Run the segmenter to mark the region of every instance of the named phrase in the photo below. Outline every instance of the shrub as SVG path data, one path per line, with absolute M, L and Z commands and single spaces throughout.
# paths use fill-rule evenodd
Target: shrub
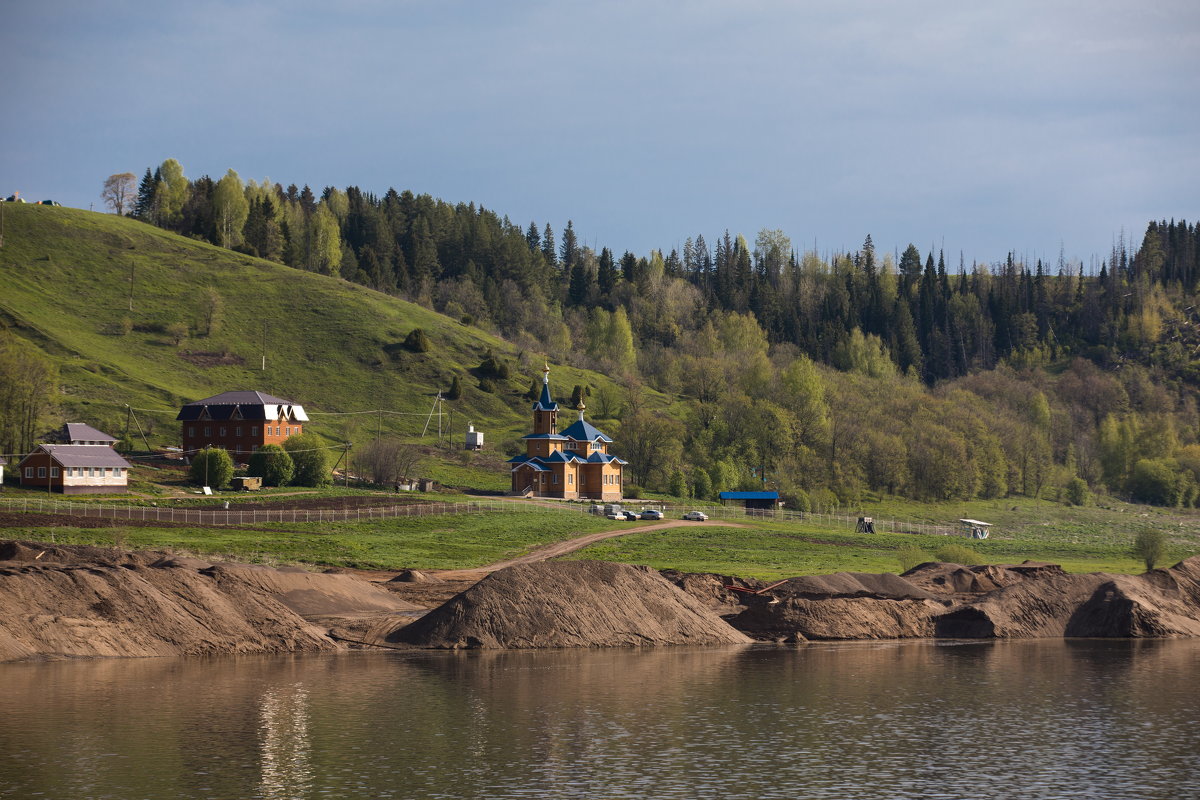
M 485 378 L 480 379 L 478 387 L 482 392 L 493 393 L 496 391 L 496 382 L 491 378 Z
M 189 330 L 187 324 L 180 322 L 173 322 L 166 326 L 165 332 L 175 345 L 179 345 L 188 335 Z
M 1132 498 L 1136 501 L 1159 506 L 1176 506 L 1180 500 L 1181 482 L 1170 461 L 1158 459 L 1142 459 L 1137 461 L 1130 477 L 1129 487 Z
M 809 513 L 812 509 L 812 502 L 807 492 L 803 489 L 797 488 L 786 501 L 786 507 L 790 507 L 791 510 L 803 513 Z
M 642 498 L 643 488 L 635 484 L 627 484 L 623 490 L 623 497 L 630 499 L 638 499 Z
M 192 483 L 201 486 L 208 486 L 218 489 L 228 485 L 234 474 L 234 467 L 233 462 L 228 452 L 221 448 L 210 448 L 196 452 L 193 457 L 189 470 L 189 478 Z
M 944 545 L 935 551 L 935 556 L 938 561 L 966 565 L 974 565 L 984 563 L 981 555 L 967 546 L 953 543 Z
M 1159 530 L 1144 530 L 1138 533 L 1131 550 L 1131 555 L 1144 563 L 1147 571 L 1154 569 L 1155 565 L 1162 559 L 1165 546 L 1165 535 Z
M 931 559 L 928 553 L 922 549 L 914 545 L 904 545 L 896 550 L 896 553 L 901 573 L 906 572 L 923 563 L 930 561 Z
M 504 360 L 498 357 L 489 349 L 479 367 L 479 372 L 482 377 L 506 380 L 511 376 L 511 369 L 508 363 Z
M 284 448 L 275 444 L 266 444 L 261 447 L 250 456 L 248 466 L 247 475 L 262 478 L 265 485 L 274 486 L 285 486 L 292 480 L 295 470 L 295 466 L 292 458 Z
M 292 482 L 297 485 L 315 487 L 332 485 L 332 477 L 327 450 L 319 439 L 314 434 L 300 434 L 287 439 L 284 444 L 284 448 L 291 457 L 294 464 L 294 473 Z
M 461 398 L 462 392 L 461 382 L 459 376 L 455 375 L 450 386 L 445 395 L 445 398 L 449 400 L 457 400 Z
M 1082 506 L 1087 505 L 1090 501 L 1090 494 L 1087 483 L 1084 479 L 1077 476 L 1069 481 L 1066 486 L 1066 499 L 1069 504 L 1077 506 Z
M 404 341 L 404 347 L 412 352 L 421 353 L 427 352 L 430 348 L 430 342 L 425 332 L 420 328 L 414 328 L 408 335 Z

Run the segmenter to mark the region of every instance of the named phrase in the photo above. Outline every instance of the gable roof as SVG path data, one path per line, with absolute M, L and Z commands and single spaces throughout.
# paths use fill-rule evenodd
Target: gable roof
M 28 455 L 22 460 L 22 464 L 40 451 L 48 453 L 53 461 L 64 467 L 116 467 L 131 468 L 130 464 L 111 447 L 104 445 L 62 445 L 42 444 L 33 452 Z
M 98 442 L 117 442 L 117 439 L 89 425 L 81 423 L 65 423 L 59 437 L 65 439 L 64 443 L 68 443 L 83 441 Z
M 296 421 L 307 422 L 308 418 L 302 406 L 291 401 L 256 391 L 229 391 L 184 405 L 175 419 L 182 421 L 192 421 L 202 419 L 224 420 L 231 419 L 259 420 L 268 419 L 276 419 L 281 415 L 287 416 Z
M 612 443 L 612 439 L 583 419 L 579 419 L 561 432 L 562 436 L 578 441 L 586 441 L 590 442 L 598 440 L 608 443 Z

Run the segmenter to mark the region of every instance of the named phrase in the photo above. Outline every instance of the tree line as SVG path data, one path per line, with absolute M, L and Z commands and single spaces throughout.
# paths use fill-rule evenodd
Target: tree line
M 1200 273 L 1200 228 L 1185 221 L 1152 221 L 1136 248 L 1122 236 L 1098 263 L 1028 261 L 1012 252 L 993 264 L 948 264 L 944 251 L 908 245 L 902 252 L 878 252 L 869 234 L 857 251 L 826 254 L 798 250 L 781 230 L 761 230 L 752 241 L 725 231 L 709 240 L 697 233 L 680 248 L 640 255 L 584 246 L 571 220 L 557 233 L 548 221 L 519 225 L 486 208 L 390 189 L 380 197 L 355 187 L 321 189 L 242 180 L 235 172 L 189 180 L 173 158 L 146 172 L 119 211 L 193 238 L 401 296 L 506 337 L 519 347 L 625 378 L 626 396 L 603 404 L 618 409 L 631 438 L 664 443 L 633 465 L 639 483 L 703 494 L 733 485 L 791 481 L 796 491 L 850 494 L 868 488 L 927 497 L 965 497 L 1091 489 L 1148 497 L 1150 484 L 1172 486 L 1160 499 L 1183 503 L 1192 497 L 1186 448 L 1196 445 L 1195 391 L 1200 343 L 1195 297 Z M 682 423 L 648 413 L 637 398 L 641 384 L 688 398 L 690 419 Z

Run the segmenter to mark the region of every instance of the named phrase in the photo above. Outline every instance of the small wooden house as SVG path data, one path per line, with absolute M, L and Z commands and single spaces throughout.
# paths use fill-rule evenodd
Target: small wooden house
M 39 487 L 67 494 L 123 493 L 127 491 L 129 463 L 111 447 L 104 445 L 64 445 L 42 444 L 20 462 L 18 468 L 22 487 Z

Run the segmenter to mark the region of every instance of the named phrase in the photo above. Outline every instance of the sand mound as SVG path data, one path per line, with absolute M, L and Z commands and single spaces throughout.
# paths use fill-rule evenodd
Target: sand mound
M 845 573 L 798 577 L 764 590 L 762 594 L 743 596 L 744 611 L 729 620 L 732 625 L 758 639 L 793 641 L 808 639 L 874 639 L 920 637 L 932 635 L 932 617 L 945 611 L 945 606 L 924 590 L 895 574 Z
M 1084 575 L 1048 574 L 1033 577 L 990 593 L 978 601 L 961 606 L 940 617 L 936 622 L 937 636 L 971 638 L 1116 637 L 1200 636 L 1200 557 L 1192 557 L 1166 570 L 1160 569 L 1137 576 L 1096 573 Z
M 681 644 L 705 645 L 743 643 L 750 641 L 696 601 L 648 568 L 602 562 L 580 561 L 576 562 L 546 562 L 515 566 L 496 572 L 414 623 L 391 633 L 388 640 L 435 648 L 493 648 L 606 647 Z
M 392 613 L 411 606 L 379 587 L 348 576 L 328 576 L 239 565 L 201 565 L 155 553 L 126 553 L 98 548 L 65 547 L 26 542 L 2 542 L 0 553 L 14 557 L 0 563 L 0 661 L 52 657 L 143 656 L 289 652 L 341 649 L 320 627 L 303 618 L 307 615 L 342 613 Z
M 913 584 L 935 595 L 962 595 L 983 594 L 1024 580 L 1065 574 L 1060 566 L 1041 562 L 1027 561 L 1019 565 L 992 565 L 970 566 L 939 562 L 926 562 L 904 573 L 901 577 Z
M 409 569 L 402 571 L 393 578 L 388 581 L 388 583 L 440 583 L 445 582 L 441 579 L 436 577 L 416 570 Z

